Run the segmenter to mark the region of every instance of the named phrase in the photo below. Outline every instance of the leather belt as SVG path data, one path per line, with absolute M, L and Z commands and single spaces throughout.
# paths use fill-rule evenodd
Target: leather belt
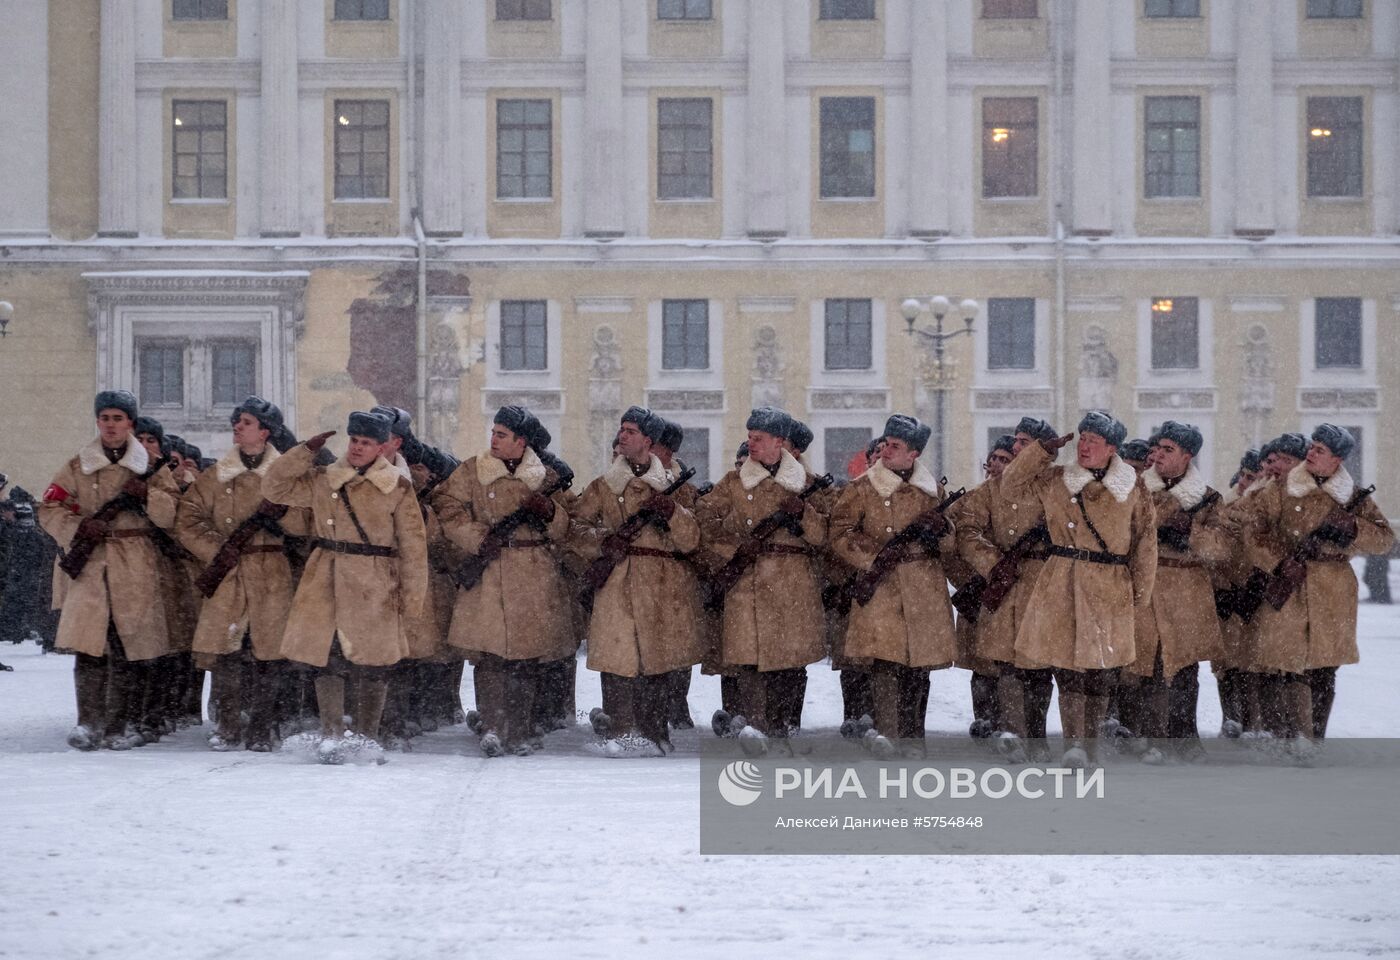
M 1199 560 L 1163 557 L 1158 556 L 1158 567 L 1182 569 L 1202 568 L 1203 564 Z
M 1062 557 L 1074 560 L 1109 565 L 1127 565 L 1129 558 L 1125 555 L 1120 555 L 1107 552 L 1068 547 L 1057 545 L 1051 545 L 1048 549 L 1048 553 L 1052 556 Z
M 677 560 L 683 560 L 682 555 L 674 551 L 670 551 L 654 548 L 650 548 L 633 546 L 629 546 L 626 551 L 628 556 L 633 556 L 654 557 Z
M 109 530 L 105 535 L 109 538 L 119 538 L 148 537 L 153 536 L 155 532 L 154 528 Z
M 263 553 L 283 553 L 283 546 L 279 544 L 265 544 L 245 547 L 242 552 L 243 555 Z
M 313 538 L 311 542 L 314 548 L 320 549 L 339 554 L 393 558 L 397 556 L 397 551 L 392 547 L 318 538 Z

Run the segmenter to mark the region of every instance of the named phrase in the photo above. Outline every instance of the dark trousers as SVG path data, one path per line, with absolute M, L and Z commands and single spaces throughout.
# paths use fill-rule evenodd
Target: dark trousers
M 533 718 L 540 663 L 533 660 L 510 660 L 490 654 L 483 654 L 475 666 L 474 673 L 478 712 L 481 717 L 483 735 L 494 731 L 508 750 L 528 744 L 534 733 Z
M 925 722 L 930 686 L 929 671 L 879 659 L 872 663 L 870 675 L 874 705 L 875 728 L 880 734 L 893 739 L 923 739 L 925 735 Z
M 737 686 L 737 709 L 751 725 L 770 736 L 785 737 L 789 734 L 792 720 L 798 711 L 793 708 L 794 701 L 801 699 L 805 690 L 806 667 L 761 672 L 754 666 L 741 666 L 735 678 Z
M 129 724 L 134 725 L 140 721 L 144 699 L 145 668 L 142 662 L 128 660 L 113 622 L 108 622 L 105 655 L 95 657 L 82 654 L 75 655 L 74 676 L 79 725 L 87 726 L 95 736 L 122 736 Z
M 638 735 L 659 745 L 670 743 L 667 718 L 669 694 L 669 674 L 646 675 L 635 677 L 627 677 L 603 672 L 600 677 L 603 697 L 603 710 L 610 719 L 609 735 L 613 737 L 629 734 Z
M 843 705 L 843 721 L 857 721 L 866 716 L 874 717 L 874 705 L 870 674 L 866 668 L 845 668 L 840 671 L 840 683 Z

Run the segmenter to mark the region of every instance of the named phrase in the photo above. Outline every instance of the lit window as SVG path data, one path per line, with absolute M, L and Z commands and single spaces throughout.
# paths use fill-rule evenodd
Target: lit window
M 1036 196 L 1038 191 L 1038 100 L 1031 98 L 987 98 L 982 101 L 983 121 L 983 198 Z
M 387 199 L 389 195 L 389 102 L 382 100 L 347 100 L 335 102 L 335 174 L 334 199 Z
M 1155 370 L 1182 370 L 1197 369 L 1199 365 L 1198 302 L 1194 297 L 1153 298 L 1151 306 L 1151 367 Z
M 172 199 L 227 199 L 226 106 L 225 101 L 197 101 L 177 100 L 172 102 Z
M 1361 97 L 1310 97 L 1307 101 L 1307 187 L 1309 197 L 1362 197 L 1364 183 L 1364 143 L 1363 102 Z

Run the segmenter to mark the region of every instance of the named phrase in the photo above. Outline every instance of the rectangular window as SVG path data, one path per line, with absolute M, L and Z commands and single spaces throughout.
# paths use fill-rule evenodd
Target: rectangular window
M 172 18 L 177 21 L 220 20 L 228 20 L 228 0 L 173 0 L 172 7 Z
M 709 368 L 708 319 L 708 300 L 663 300 L 663 345 L 662 368 L 669 370 L 701 370 Z
M 1172 197 L 1200 197 L 1200 98 L 1185 96 L 1164 97 L 1146 97 L 1145 102 L 1145 155 L 1144 191 L 1147 198 Z
M 870 97 L 835 97 L 820 99 L 820 189 L 822 198 L 873 198 L 875 194 L 876 171 L 875 158 L 875 100 Z
M 1035 369 L 1035 300 L 1031 298 L 990 298 L 987 302 L 988 332 L 988 370 Z
M 335 0 L 334 13 L 334 20 L 353 21 L 383 21 L 389 19 L 389 0 Z
M 1307 0 L 1306 15 L 1308 19 L 1356 19 L 1364 16 L 1364 0 Z
M 662 20 L 691 20 L 702 21 L 712 19 L 712 0 L 657 0 L 657 19 Z
M 712 197 L 712 101 L 707 98 L 666 98 L 658 100 L 658 198 L 663 199 L 708 199 Z
M 1308 193 L 1309 197 L 1361 197 L 1363 193 L 1364 149 L 1363 102 L 1361 97 L 1310 97 L 1307 101 L 1307 173 Z
M 983 0 L 982 7 L 982 19 L 1035 19 L 1039 17 L 1038 0 Z
M 872 307 L 869 299 L 827 299 L 825 303 L 825 370 L 869 370 L 872 366 Z
M 250 395 L 257 393 L 256 374 L 256 345 L 250 342 L 240 343 L 217 343 L 212 346 L 212 400 L 214 405 L 225 406 L 236 405 Z
M 183 344 L 175 344 L 154 342 L 141 345 L 139 349 L 139 400 L 141 405 L 180 406 L 184 405 L 184 364 L 185 350 Z
M 1362 304 L 1360 298 L 1343 297 L 1339 298 L 1317 298 L 1315 302 L 1315 365 L 1316 369 L 1337 368 L 1360 368 L 1362 364 L 1361 352 L 1362 336 Z
M 823 430 L 824 450 L 824 472 L 829 473 L 834 477 L 844 478 L 849 475 L 847 466 L 857 454 L 863 454 L 873 436 L 871 429 L 867 427 L 833 427 Z
M 1153 299 L 1151 307 L 1151 367 L 1155 370 L 1186 370 L 1199 368 L 1198 315 L 1198 299 L 1193 297 L 1160 297 Z
M 548 100 L 528 100 L 506 99 L 497 102 L 497 199 L 548 199 L 552 197 L 552 103 Z
M 172 102 L 172 199 L 227 199 L 226 113 L 227 107 L 225 101 L 199 101 L 177 100 Z
M 1148 18 L 1200 18 L 1200 0 L 1145 0 L 1144 16 Z
M 987 98 L 982 101 L 983 126 L 983 198 L 1036 197 L 1038 190 L 1038 99 L 1033 97 Z
M 696 472 L 691 482 L 699 485 L 710 481 L 710 428 L 685 426 L 684 431 L 683 446 L 680 458 L 686 467 L 694 468 Z
M 384 100 L 336 100 L 335 105 L 335 175 L 334 196 L 336 200 L 355 199 L 387 199 L 389 195 L 389 102 Z
M 819 18 L 823 20 L 875 20 L 875 0 L 820 0 Z
M 496 0 L 496 19 L 504 21 L 549 21 L 552 17 L 551 0 Z
M 511 370 L 547 370 L 547 347 L 546 302 L 541 300 L 525 301 L 502 301 L 500 312 L 500 369 L 504 371 Z

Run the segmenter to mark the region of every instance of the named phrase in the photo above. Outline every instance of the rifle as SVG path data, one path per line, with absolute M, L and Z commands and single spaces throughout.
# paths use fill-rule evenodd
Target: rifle
M 1306 578 L 1307 563 L 1319 557 L 1324 544 L 1328 541 L 1320 535 L 1320 530 L 1328 525 L 1338 509 L 1334 507 L 1318 528 L 1313 530 L 1300 542 L 1291 555 L 1281 560 L 1265 583 L 1262 592 L 1263 598 L 1276 610 L 1280 610 Z M 1346 504 L 1340 508 L 1343 512 L 1354 516 L 1356 511 L 1375 489 L 1373 485 L 1356 491 Z
M 715 610 L 721 609 L 725 598 L 739 580 L 756 562 L 758 553 L 740 550 L 707 582 L 705 604 L 708 609 Z M 754 525 L 753 530 L 745 542 L 757 545 L 771 537 L 778 529 L 787 526 L 792 519 L 781 510 L 777 510 Z M 805 502 L 814 494 L 832 485 L 835 481 L 829 473 L 813 479 L 798 496 Z
M 837 610 L 848 610 L 852 599 L 862 607 L 868 605 L 880 585 L 897 564 L 899 554 L 905 546 L 916 541 L 923 542 L 926 553 L 931 557 L 936 551 L 936 543 L 928 545 L 921 518 L 931 515 L 942 516 L 948 508 L 966 493 L 965 488 L 958 488 L 936 507 L 926 511 L 893 536 L 880 549 L 874 559 L 870 570 L 856 573 L 842 587 L 843 599 L 838 603 Z
M 195 581 L 195 585 L 206 598 L 213 597 L 219 586 L 240 562 L 242 553 L 258 530 L 262 529 L 279 536 L 284 532 L 276 521 L 286 514 L 288 506 L 272 503 L 264 499 L 256 510 L 239 525 L 221 546 L 219 551 L 209 565 Z
M 1221 496 L 1218 491 L 1211 490 L 1193 507 L 1184 509 L 1181 514 L 1188 518 L 1184 531 L 1171 521 L 1158 526 L 1157 531 L 1158 542 L 1176 550 L 1189 551 L 1189 534 L 1191 522 L 1190 518 L 1203 509 L 1220 500 Z
M 468 555 L 452 574 L 461 590 L 471 590 L 480 582 L 488 566 L 500 555 L 500 551 L 518 527 L 530 519 L 530 511 L 522 505 L 493 524 L 483 539 L 478 553 Z M 555 483 L 547 485 L 538 491 L 541 496 L 548 497 L 569 487 L 572 481 L 572 477 L 559 477 Z
M 603 587 L 625 554 L 626 547 L 634 541 L 648 525 L 662 518 L 658 511 L 643 507 L 626 519 L 617 530 L 603 541 L 603 554 L 590 563 L 582 575 L 579 598 L 586 611 L 591 610 L 595 593 Z M 686 468 L 675 481 L 661 491 L 661 496 L 672 497 L 695 475 L 695 468 Z
M 975 624 L 982 609 L 995 613 L 1019 580 L 1019 563 L 1036 547 L 1050 542 L 1047 528 L 1042 524 L 1025 532 L 1008 549 L 992 568 L 987 579 L 977 578 L 953 594 L 952 603 L 961 615 Z
M 75 581 L 80 575 L 96 548 L 104 540 L 102 535 L 84 536 L 80 531 L 74 538 L 58 562 L 59 567 Z M 141 513 L 143 506 L 139 499 L 123 491 L 101 506 L 90 518 L 106 524 L 110 523 L 121 513 L 129 511 Z

